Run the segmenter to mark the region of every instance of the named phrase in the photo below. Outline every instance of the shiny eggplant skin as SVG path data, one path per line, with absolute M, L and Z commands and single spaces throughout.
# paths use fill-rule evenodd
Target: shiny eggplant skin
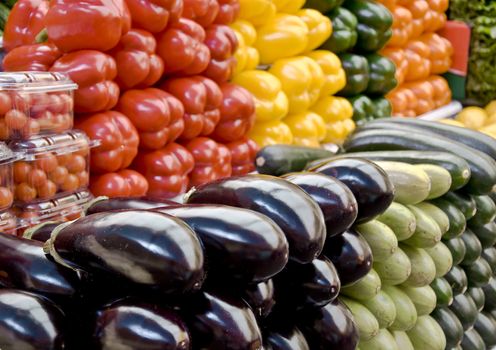
M 46 242 L 45 249 L 56 261 L 78 270 L 120 278 L 125 281 L 143 286 L 155 288 L 165 293 L 182 292 L 200 288 L 204 277 L 203 265 L 204 259 L 201 244 L 193 231 L 182 220 L 160 213 L 141 210 L 130 210 L 99 213 L 83 217 L 73 222 L 60 226 L 53 232 L 50 240 Z
M 300 188 L 290 182 L 276 177 L 265 175 L 248 175 L 239 177 L 233 177 L 219 180 L 200 186 L 189 193 L 186 199 L 186 203 L 209 204 L 222 204 L 254 210 L 269 217 L 283 230 L 289 243 L 289 250 L 290 258 L 300 263 L 309 263 L 320 254 L 324 244 L 326 235 L 324 217 L 317 203 Z
M 282 230 L 271 220 L 266 216 L 250 210 L 222 205 L 187 205 L 155 209 L 157 211 L 179 218 L 189 225 L 201 240 L 205 251 L 209 277 L 220 277 L 224 280 L 228 277 L 242 282 L 255 283 L 267 280 L 282 270 L 288 261 L 288 243 Z
M 53 230 L 58 226 L 64 222 L 46 222 L 28 229 L 23 233 L 22 237 L 41 242 L 46 242 L 50 237 Z
M 359 339 L 358 329 L 355 324 L 351 313 L 346 306 L 337 299 L 321 308 L 310 311 L 308 314 L 301 318 L 299 327 L 305 336 L 312 350 L 326 350 L 330 349 L 349 350 L 355 350 L 357 346 Z
M 262 350 L 262 336 L 257 324 L 255 316 L 251 310 L 243 301 L 222 295 L 209 292 L 199 292 L 193 296 L 182 305 L 181 309 L 192 339 L 193 349 L 224 350 Z
M 372 251 L 366 240 L 357 232 L 353 230 L 348 230 L 341 234 L 327 239 L 324 250 L 324 254 L 332 261 L 338 272 L 339 277 L 342 286 L 348 286 L 358 281 L 366 275 L 372 269 Z
M 49 297 L 57 301 L 67 301 L 75 296 L 81 284 L 80 280 L 77 273 L 50 260 L 44 255 L 42 243 L 10 235 L 0 234 L 0 286 L 7 288 L 15 288 L 20 289 Z
M 329 303 L 337 297 L 341 286 L 337 270 L 332 262 L 323 255 L 308 264 L 301 264 L 290 262 L 286 268 L 279 274 L 275 278 L 275 282 L 276 300 L 278 308 L 289 310 L 292 309 L 301 310 L 305 308 L 312 308 L 321 307 Z
M 306 339 L 303 334 L 299 329 L 295 327 L 285 326 L 280 326 L 273 329 L 266 331 L 264 337 L 264 342 L 265 350 L 310 350 L 309 346 Z
M 178 205 L 179 203 L 169 200 L 161 199 L 157 199 L 146 197 L 131 198 L 125 197 L 120 197 L 116 198 L 98 198 L 91 203 L 89 205 L 86 210 L 86 214 L 89 215 L 101 212 L 129 209 L 127 210 L 140 210 L 151 209 L 173 205 Z
M 256 317 L 261 319 L 265 318 L 269 315 L 273 308 L 275 304 L 274 295 L 274 284 L 272 278 L 267 281 L 252 285 L 247 286 L 241 294 L 244 301 L 250 306 Z
M 358 204 L 357 223 L 363 223 L 369 221 L 386 210 L 394 199 L 394 188 L 386 173 L 382 169 L 372 162 L 365 159 L 355 158 L 337 158 L 339 159 L 328 160 L 309 169 L 309 171 L 320 173 L 336 178 L 345 184 L 352 192 Z
M 93 334 L 93 344 L 92 349 L 97 350 L 114 350 L 129 349 L 152 350 L 190 350 L 190 338 L 185 325 L 178 315 L 172 311 L 154 306 L 148 305 L 124 305 L 111 306 L 97 313 L 97 317 Z
M 17 290 L 9 289 L 0 290 L 0 349 L 5 350 L 54 350 L 65 349 L 64 332 L 64 314 L 54 303 L 47 299 L 33 294 Z
M 351 190 L 342 182 L 332 177 L 317 173 L 302 172 L 300 173 L 293 173 L 285 175 L 283 178 L 299 186 L 315 200 L 323 212 L 326 226 L 327 236 L 333 236 L 342 232 L 351 227 L 357 217 L 358 209 L 358 204 Z

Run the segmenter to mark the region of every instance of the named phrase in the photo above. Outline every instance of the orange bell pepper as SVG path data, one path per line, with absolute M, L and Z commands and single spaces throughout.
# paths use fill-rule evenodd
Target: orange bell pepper
M 429 10 L 429 6 L 427 1 L 423 0 L 415 0 L 404 6 L 412 13 L 412 23 L 411 21 L 412 28 L 412 32 L 410 36 L 411 39 L 415 39 L 419 37 L 423 33 L 424 29 L 424 21 L 426 17 L 430 16 L 430 14 L 428 15 Z
M 396 6 L 392 11 L 393 19 L 392 32 L 392 36 L 387 44 L 389 46 L 404 47 L 408 41 L 412 33 L 412 16 L 411 12 L 407 9 L 401 6 Z
M 405 78 L 406 81 L 414 81 L 427 78 L 430 74 L 431 64 L 429 59 L 430 55 L 430 50 L 428 46 L 423 42 L 419 40 L 413 40 L 408 43 L 405 49 L 405 55 L 408 62 L 408 71 Z
M 6 71 L 48 71 L 53 64 L 62 54 L 55 45 L 48 43 L 41 44 L 26 45 L 15 48 L 4 57 L 3 68 Z
M 397 5 L 397 0 L 378 0 L 376 1 L 380 3 L 390 10 L 390 12 L 393 12 L 394 9 Z
M 433 98 L 436 108 L 443 106 L 447 104 L 451 101 L 451 91 L 447 82 L 443 77 L 436 75 L 432 75 L 427 80 L 433 88 Z
M 430 51 L 429 59 L 431 68 L 430 69 L 431 73 L 436 74 L 441 74 L 447 72 L 451 66 L 452 61 L 453 49 L 452 45 L 450 41 L 434 33 L 427 33 L 422 35 L 419 39 L 421 41 L 429 47 Z
M 435 108 L 434 97 L 434 88 L 427 80 L 423 80 L 404 84 L 404 88 L 408 89 L 415 95 L 417 99 L 417 103 L 415 108 L 415 112 L 417 116 L 431 111 Z
M 429 26 L 424 28 L 426 32 L 435 32 L 443 28 L 444 28 L 445 24 L 446 24 L 447 18 L 446 14 L 443 12 L 442 13 L 434 11 L 435 10 L 430 10 L 432 19 L 428 22 Z
M 402 48 L 397 48 L 387 47 L 381 51 L 381 55 L 385 56 L 395 63 L 396 67 L 395 77 L 398 85 L 401 85 L 405 80 L 409 65 L 406 56 L 405 52 Z
M 412 117 L 416 116 L 415 107 L 417 103 L 417 99 L 411 90 L 401 87 L 396 89 L 389 93 L 386 97 L 391 104 L 392 108 L 392 116 L 399 116 Z

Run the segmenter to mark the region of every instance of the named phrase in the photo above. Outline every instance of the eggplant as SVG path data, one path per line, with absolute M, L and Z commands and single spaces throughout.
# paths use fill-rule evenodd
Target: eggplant
M 191 191 L 185 198 L 186 203 L 195 204 L 223 204 L 253 210 L 266 215 L 273 220 L 283 230 L 289 243 L 289 255 L 291 259 L 300 263 L 308 263 L 318 256 L 322 250 L 326 235 L 324 217 L 317 203 L 300 188 L 290 182 L 276 177 L 265 175 L 246 175 L 246 176 L 226 178 L 203 185 Z
M 366 240 L 357 232 L 353 230 L 348 230 L 341 234 L 327 239 L 324 250 L 324 254 L 332 261 L 338 272 L 339 277 L 342 286 L 348 286 L 353 284 L 365 276 L 372 268 L 372 251 Z
M 307 173 L 292 173 L 284 176 L 283 178 L 299 186 L 315 200 L 323 212 L 326 226 L 327 236 L 333 236 L 343 232 L 352 226 L 357 217 L 358 209 L 358 204 L 351 190 L 343 183 L 337 179 L 322 174 L 305 172 Z
M 215 293 L 207 292 L 199 292 L 190 298 L 181 308 L 185 320 L 192 337 L 194 349 L 231 350 L 258 350 L 262 349 L 262 336 L 257 324 L 255 316 L 251 310 L 245 303 L 240 300 Z
M 264 337 L 264 342 L 265 350 L 311 350 L 302 332 L 298 328 L 289 326 L 278 326 L 267 331 Z
M 92 337 L 93 340 L 91 349 L 112 350 L 130 349 L 151 350 L 161 349 L 168 350 L 189 350 L 191 341 L 185 325 L 179 316 L 173 311 L 155 306 L 139 304 L 135 305 L 117 304 L 108 307 L 98 312 Z
M 20 289 L 42 295 L 53 299 L 57 301 L 69 301 L 75 297 L 81 285 L 81 281 L 77 273 L 50 260 L 44 255 L 42 243 L 10 235 L 0 234 L 0 285 L 5 288 L 13 288 Z
M 272 278 L 267 281 L 252 285 L 247 286 L 241 294 L 244 301 L 250 306 L 256 317 L 261 319 L 265 318 L 269 315 L 273 308 L 275 304 L 274 295 L 274 284 Z
M 336 298 L 340 290 L 340 280 L 336 269 L 331 261 L 323 255 L 308 264 L 301 264 L 290 262 L 286 268 L 279 274 L 275 278 L 275 289 L 277 306 L 286 310 L 295 309 L 298 311 L 307 308 L 321 307 L 327 304 Z
M 312 310 L 301 318 L 299 323 L 299 327 L 305 336 L 312 350 L 326 350 L 330 349 L 349 350 L 356 350 L 359 339 L 359 333 L 354 321 L 351 313 L 348 308 L 336 298 L 334 301 L 319 309 Z
M 337 159 L 327 160 L 309 169 L 309 171 L 320 173 L 333 177 L 339 180 L 349 187 L 355 198 L 358 204 L 357 223 L 363 223 L 371 220 L 382 213 L 389 207 L 393 200 L 394 196 L 394 187 L 384 170 L 369 160 L 358 158 L 339 158 Z
M 4 289 L 0 291 L 0 349 L 5 350 L 52 350 L 65 349 L 64 328 L 64 315 L 60 308 L 47 298 L 41 297 L 34 294 L 12 289 Z
M 193 231 L 182 220 L 160 213 L 141 210 L 96 213 L 79 219 L 74 222 L 61 225 L 54 230 L 50 239 L 45 245 L 45 252 L 50 255 L 59 263 L 74 269 L 121 279 L 141 286 L 152 287 L 165 293 L 182 292 L 200 288 L 204 278 L 203 263 L 204 259 L 201 244 Z
M 90 203 L 86 209 L 86 214 L 89 215 L 101 212 L 129 209 L 130 210 L 138 210 L 153 209 L 173 205 L 178 205 L 179 203 L 169 200 L 159 199 L 148 197 L 140 197 L 136 198 L 122 197 L 115 198 L 99 197 Z
M 49 221 L 29 228 L 23 232 L 22 237 L 25 238 L 38 241 L 43 243 L 50 239 L 51 234 L 54 229 L 64 222 L 55 222 Z
M 231 278 L 241 282 L 254 283 L 265 281 L 281 271 L 285 266 L 288 260 L 288 243 L 283 232 L 274 222 L 264 215 L 249 210 L 221 205 L 187 205 L 155 209 L 155 210 L 178 218 L 184 221 L 193 229 L 200 239 L 205 249 L 205 254 L 208 267 L 209 278 L 221 277 L 224 283 L 226 278 Z

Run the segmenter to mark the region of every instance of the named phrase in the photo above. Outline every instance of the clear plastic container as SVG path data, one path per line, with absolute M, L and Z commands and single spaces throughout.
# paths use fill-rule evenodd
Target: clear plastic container
M 5 234 L 11 234 L 15 235 L 17 232 L 17 219 L 15 215 L 10 211 L 6 211 L 2 213 L 0 213 L 0 233 Z
M 4 143 L 0 143 L 0 213 L 11 207 L 13 202 L 14 194 L 13 169 L 13 162 L 17 159 L 16 154 L 9 149 Z
M 77 130 L 72 130 L 61 134 L 18 141 L 14 141 L 9 144 L 10 148 L 15 152 L 22 155 L 22 160 L 16 161 L 13 168 L 14 180 L 14 199 L 16 203 L 29 203 L 46 200 L 72 193 L 80 190 L 87 189 L 89 182 L 89 171 L 90 141 L 84 132 Z
M 26 139 L 33 136 L 54 133 L 59 133 L 71 129 L 73 125 L 73 94 L 77 86 L 65 74 L 44 72 L 0 72 L 0 140 L 13 140 Z

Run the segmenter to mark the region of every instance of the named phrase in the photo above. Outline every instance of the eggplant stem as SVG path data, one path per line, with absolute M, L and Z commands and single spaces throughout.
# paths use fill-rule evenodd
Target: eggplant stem
M 67 263 L 58 253 L 55 247 L 55 242 L 58 235 L 64 228 L 71 225 L 75 221 L 71 221 L 59 225 L 53 230 L 49 239 L 44 243 L 43 250 L 46 255 L 50 255 L 57 263 L 70 269 L 78 273 L 78 270 Z
M 32 236 L 39 230 L 48 225 L 59 223 L 56 221 L 47 221 L 29 228 L 26 230 L 24 232 L 22 236 L 24 238 L 28 239 L 32 239 Z
M 83 215 L 81 216 L 85 216 L 86 214 L 88 209 L 93 205 L 97 203 L 109 200 L 109 197 L 105 196 L 100 196 L 98 197 L 97 197 L 83 205 Z
M 183 203 L 187 203 L 188 200 L 191 195 L 192 194 L 197 190 L 195 189 L 197 188 L 193 187 L 186 193 L 185 193 L 182 199 L 183 201 Z

